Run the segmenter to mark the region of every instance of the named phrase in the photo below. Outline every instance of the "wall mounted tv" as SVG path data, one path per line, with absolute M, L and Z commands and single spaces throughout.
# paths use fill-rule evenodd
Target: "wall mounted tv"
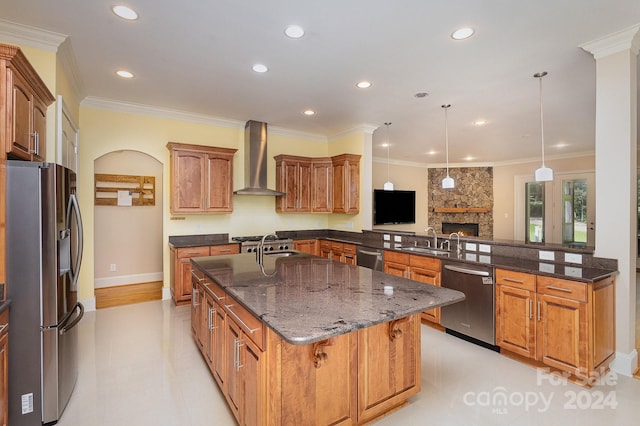
M 416 191 L 399 190 L 387 191 L 379 189 L 374 189 L 373 204 L 373 219 L 374 225 L 393 224 L 411 224 L 415 223 L 415 203 Z

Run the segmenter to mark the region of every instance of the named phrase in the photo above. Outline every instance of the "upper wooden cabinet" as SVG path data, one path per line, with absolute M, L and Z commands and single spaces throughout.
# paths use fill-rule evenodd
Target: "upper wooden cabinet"
M 55 99 L 51 93 L 18 47 L 0 44 L 0 85 L 4 90 L 0 90 L 0 101 L 3 105 L 4 112 L 1 118 L 3 122 L 1 137 L 8 157 L 13 158 L 34 161 L 44 161 L 46 153 L 46 116 L 47 108 Z
M 276 163 L 276 191 L 284 192 L 285 196 L 276 196 L 276 212 L 311 212 L 311 158 L 285 155 L 279 155 L 275 157 Z
M 276 161 L 276 190 L 287 194 L 276 198 L 276 211 L 281 213 L 286 212 L 306 213 L 338 213 L 357 214 L 359 210 L 359 166 L 360 156 L 352 154 L 343 154 L 338 156 L 313 158 L 288 155 L 279 155 L 274 157 Z
M 170 151 L 170 180 L 171 200 L 170 205 L 171 213 L 228 213 L 233 211 L 233 156 L 237 150 L 233 149 L 168 142 L 167 147 Z
M 353 154 L 343 154 L 337 156 L 331 157 L 333 165 L 333 207 L 332 211 L 335 213 L 358 214 L 359 210 L 359 164 L 361 156 Z

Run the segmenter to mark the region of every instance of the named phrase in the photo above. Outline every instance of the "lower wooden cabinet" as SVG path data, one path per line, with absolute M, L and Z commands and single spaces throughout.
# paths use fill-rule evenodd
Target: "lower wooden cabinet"
M 170 272 L 170 288 L 172 299 L 176 305 L 188 304 L 192 296 L 191 273 L 192 269 L 190 259 L 196 257 L 222 255 L 236 254 L 240 252 L 240 245 L 235 243 L 233 244 L 225 244 L 221 245 L 192 247 L 176 248 L 172 247 L 170 250 L 171 257 Z
M 561 371 L 567 372 L 586 381 L 593 379 L 604 372 L 613 358 L 615 348 L 614 277 L 591 284 L 496 269 L 496 344 L 503 349 Z
M 319 240 L 319 256 L 327 258 L 348 264 L 355 265 L 357 264 L 356 246 L 353 244 L 339 242 L 327 240 Z
M 420 316 L 416 315 L 366 328 L 307 345 L 291 345 L 252 315 L 199 270 L 195 269 L 191 279 L 195 288 L 192 306 L 193 337 L 239 425 L 345 425 L 364 424 L 405 403 L 408 397 L 420 391 Z
M 410 255 L 406 253 L 400 253 L 393 251 L 385 251 L 384 258 L 384 272 L 389 274 L 406 278 L 416 281 L 437 286 L 441 285 L 441 261 L 438 259 L 424 256 L 414 255 Z M 440 324 L 440 308 L 435 308 L 422 313 L 422 319 L 435 324 Z
M 318 240 L 314 239 L 310 240 L 298 240 L 294 241 L 293 245 L 294 250 L 300 251 L 306 253 L 314 255 L 319 255 Z

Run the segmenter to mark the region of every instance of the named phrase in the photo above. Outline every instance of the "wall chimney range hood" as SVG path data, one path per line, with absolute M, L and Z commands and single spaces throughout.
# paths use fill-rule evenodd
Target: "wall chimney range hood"
M 241 195 L 254 195 L 283 196 L 285 193 L 272 190 L 267 188 L 267 123 L 250 120 L 245 124 L 244 157 L 244 180 L 245 188 L 233 192 L 234 194 Z

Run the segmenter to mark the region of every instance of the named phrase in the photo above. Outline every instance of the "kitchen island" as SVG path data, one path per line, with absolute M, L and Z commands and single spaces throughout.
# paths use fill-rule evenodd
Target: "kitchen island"
M 239 424 L 363 424 L 405 404 L 408 398 L 420 391 L 420 312 L 465 299 L 462 293 L 416 282 L 366 269 L 296 252 L 265 256 L 263 265 L 257 265 L 254 254 L 193 258 L 192 326 L 194 338 Z

